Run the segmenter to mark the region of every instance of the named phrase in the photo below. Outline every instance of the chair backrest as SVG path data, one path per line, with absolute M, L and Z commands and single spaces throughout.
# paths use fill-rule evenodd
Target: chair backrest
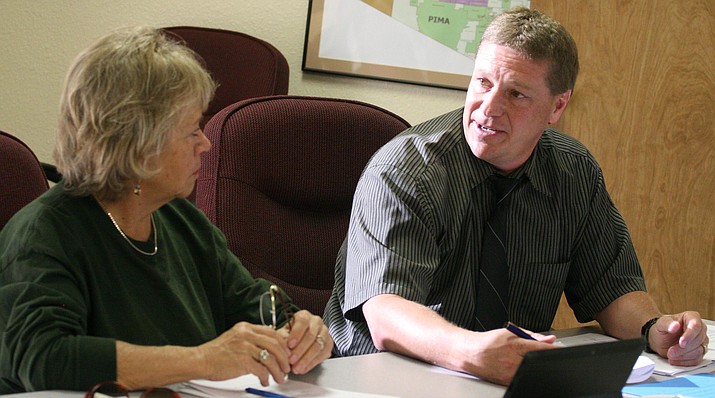
M 214 99 L 210 104 L 203 120 L 202 126 L 215 114 L 226 106 L 245 99 L 263 96 L 288 94 L 289 68 L 286 58 L 280 51 L 268 42 L 246 34 L 233 31 L 200 27 L 185 26 L 165 27 L 164 30 L 181 38 L 185 44 L 203 58 L 206 67 L 219 85 Z
M 0 230 L 4 227 L 8 220 L 20 209 L 49 189 L 49 186 L 41 165 L 37 158 L 31 149 L 19 139 L 8 133 L 0 131 L 0 179 L 3 183 L 3 187 L 0 191 Z
M 322 316 L 334 282 L 334 266 L 338 250 L 346 235 L 355 187 L 364 167 L 374 152 L 409 125 L 404 119 L 377 106 L 351 100 L 285 95 L 246 100 L 227 107 L 209 121 L 204 131 L 212 143 L 212 149 L 205 154 L 197 185 L 196 205 L 226 234 L 229 247 L 241 260 L 254 277 L 263 277 L 281 286 L 300 307 Z

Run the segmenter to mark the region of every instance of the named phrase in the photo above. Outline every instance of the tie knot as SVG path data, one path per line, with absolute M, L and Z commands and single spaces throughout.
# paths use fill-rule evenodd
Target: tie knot
M 496 194 L 497 200 L 502 200 L 506 196 L 518 185 L 521 180 L 520 178 L 512 178 L 497 174 L 492 174 L 494 175 L 489 176 L 493 188 Z

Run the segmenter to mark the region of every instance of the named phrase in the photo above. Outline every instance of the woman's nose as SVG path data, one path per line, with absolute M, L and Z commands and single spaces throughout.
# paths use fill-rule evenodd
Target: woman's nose
M 204 133 L 202 128 L 201 130 L 200 128 L 200 136 L 201 140 L 199 146 L 199 153 L 201 153 L 206 152 L 210 150 L 212 145 L 210 141 Z

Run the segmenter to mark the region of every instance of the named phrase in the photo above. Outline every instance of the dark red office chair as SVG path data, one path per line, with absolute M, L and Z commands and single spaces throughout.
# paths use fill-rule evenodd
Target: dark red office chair
M 0 230 L 4 227 L 8 220 L 20 209 L 49 189 L 47 178 L 39 161 L 31 149 L 19 139 L 8 133 L 0 131 L 0 181 L 3 181 L 3 188 L 0 192 Z
M 334 283 L 334 265 L 338 250 L 346 234 L 355 187 L 365 165 L 375 151 L 410 125 L 404 119 L 380 107 L 352 100 L 294 96 L 286 95 L 245 100 L 227 107 L 208 122 L 204 131 L 212 143 L 212 148 L 204 157 L 197 185 L 196 205 L 226 234 L 229 247 L 254 276 L 268 279 L 285 289 L 298 306 L 321 316 Z
M 210 104 L 203 120 L 202 127 L 215 114 L 228 105 L 245 99 L 264 96 L 287 94 L 289 83 L 289 67 L 286 59 L 280 51 L 268 42 L 246 34 L 233 31 L 201 27 L 183 26 L 163 28 L 168 32 L 181 38 L 185 44 L 203 58 L 206 67 L 219 85 L 214 99 Z

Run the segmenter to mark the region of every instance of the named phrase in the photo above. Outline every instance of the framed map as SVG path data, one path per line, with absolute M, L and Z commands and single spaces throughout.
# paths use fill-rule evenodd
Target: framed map
M 520 5 L 529 7 L 531 0 L 310 0 L 302 67 L 303 71 L 315 71 L 466 90 L 472 71 L 474 57 L 484 29 L 494 17 L 509 8 Z

